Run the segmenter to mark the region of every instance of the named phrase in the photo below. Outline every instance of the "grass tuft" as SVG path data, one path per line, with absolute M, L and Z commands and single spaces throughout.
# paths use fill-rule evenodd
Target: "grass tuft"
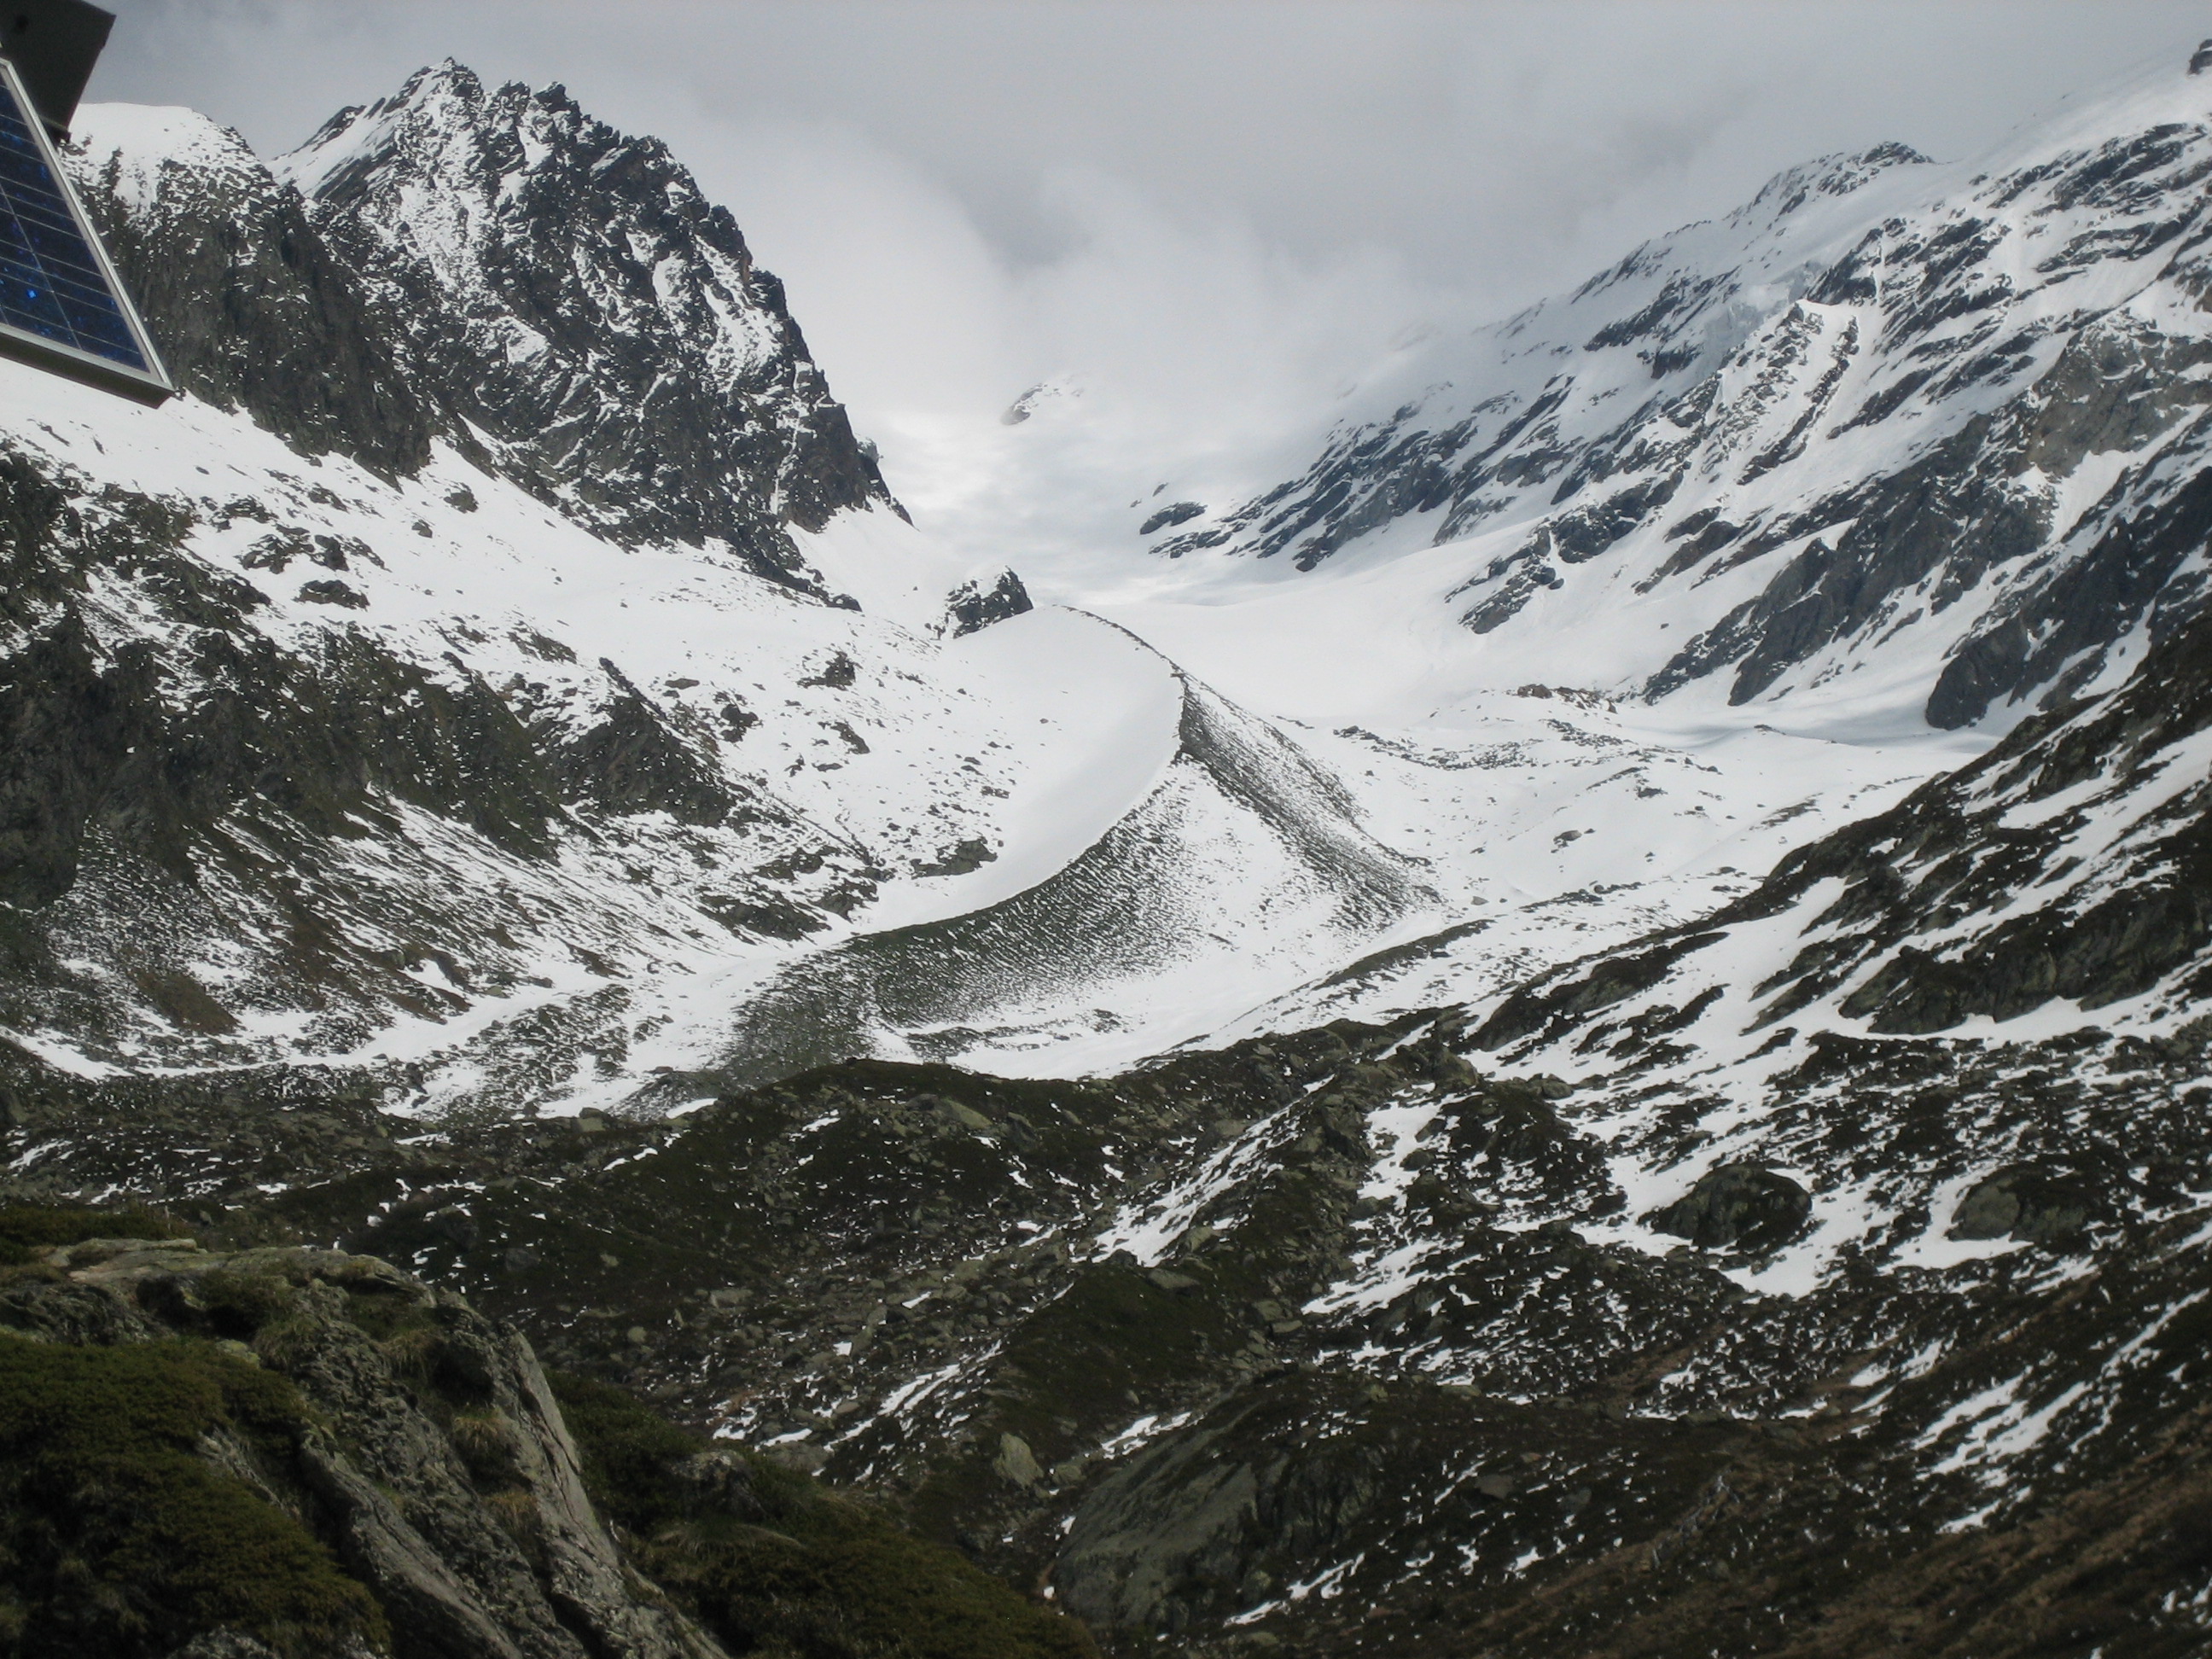
M 91 1349 L 0 1338 L 0 1655 L 8 1659 L 79 1659 L 90 1652 L 125 1659 L 165 1655 L 201 1632 L 228 1627 L 254 1634 L 289 1659 L 325 1653 L 350 1638 L 386 1648 L 390 1635 L 376 1602 L 298 1522 L 194 1454 L 204 1436 L 227 1432 L 264 1450 L 292 1446 L 308 1424 L 305 1406 L 286 1381 L 194 1341 Z

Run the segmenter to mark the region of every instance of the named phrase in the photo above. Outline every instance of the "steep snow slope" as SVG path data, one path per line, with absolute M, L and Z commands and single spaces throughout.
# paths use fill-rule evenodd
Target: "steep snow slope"
M 1437 920 L 1442 902 L 1412 862 L 1364 834 L 1342 785 L 1277 732 L 1178 672 L 1175 744 L 1133 801 L 1061 868 L 1003 901 L 949 921 L 873 933 L 792 968 L 741 1008 L 736 1043 L 711 1082 L 766 1080 L 870 1048 L 1048 1074 L 1155 1051 L 1164 1041 L 1202 1033 L 1243 1012 L 1272 987 L 1307 976 L 1410 917 Z

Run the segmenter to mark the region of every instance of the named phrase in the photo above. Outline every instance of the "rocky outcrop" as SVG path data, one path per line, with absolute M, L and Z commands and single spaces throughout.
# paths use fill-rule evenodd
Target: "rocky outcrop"
M 259 1370 L 305 1409 L 278 1425 L 265 1410 L 254 1436 L 218 1428 L 200 1446 L 215 1474 L 319 1539 L 383 1615 L 394 1654 L 493 1659 L 714 1659 L 725 1650 L 635 1575 L 585 1493 L 578 1453 L 531 1347 L 517 1334 L 375 1259 L 294 1247 L 211 1252 L 183 1242 L 94 1238 L 48 1251 L 0 1289 L 0 1368 L 33 1359 L 15 1344 L 145 1345 L 150 1356 L 199 1354 L 178 1340 L 213 1345 L 204 1364 Z M 291 1653 L 298 1636 L 275 1621 L 254 1631 L 179 1631 L 208 1647 L 257 1637 Z M 361 1620 L 350 1640 L 381 1649 L 373 1621 Z
M 969 580 L 947 597 L 945 627 L 952 637 L 960 637 L 1034 609 L 1032 602 L 1018 575 L 1010 568 L 1001 571 L 988 587 L 981 580 Z
M 1811 1199 L 1800 1184 L 1780 1174 L 1750 1164 L 1728 1164 L 1701 1176 L 1684 1196 L 1648 1218 L 1656 1231 L 1682 1237 L 1702 1249 L 1733 1249 L 1745 1254 L 1760 1254 L 1782 1247 L 1802 1231 L 1811 1212 Z
M 1181 500 L 1159 508 L 1148 515 L 1139 527 L 1139 536 L 1150 536 L 1163 529 L 1173 527 L 1203 515 L 1206 510 L 1202 503 Z

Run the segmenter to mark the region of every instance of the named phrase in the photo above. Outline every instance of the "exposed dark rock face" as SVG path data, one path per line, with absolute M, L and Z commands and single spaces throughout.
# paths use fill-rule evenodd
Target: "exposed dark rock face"
M 994 860 L 998 854 L 981 839 L 970 838 L 950 848 L 935 862 L 916 866 L 916 873 L 924 876 L 947 876 L 969 874 Z
M 1899 473 L 1839 494 L 1734 548 L 1735 562 L 1826 528 L 1761 592 L 1688 645 L 1650 684 L 1656 696 L 1733 663 L 1732 702 L 1749 702 L 1815 652 L 1865 635 L 1880 620 L 1902 614 L 1895 595 L 1932 585 L 1939 605 L 1954 602 L 1999 569 L 2023 565 L 2069 527 L 2076 539 L 2101 526 L 2097 538 L 1995 606 L 1935 681 L 1926 709 L 1930 724 L 1950 728 L 1978 720 L 1994 702 L 2041 686 L 2060 696 L 2092 677 L 2107 647 L 2148 618 L 2159 634 L 2199 607 L 2200 583 L 2181 578 L 2185 560 L 2206 535 L 2207 489 L 2197 467 L 2209 438 L 2193 364 L 2212 358 L 2212 343 L 2096 327 L 2075 337 L 2044 376 L 1992 419 L 1977 419 Z M 2014 482 L 2029 468 L 2063 475 L 2091 453 L 2148 447 L 2161 481 L 2124 479 L 2096 512 L 2072 527 L 2054 523 L 2048 506 Z M 2176 469 L 2191 482 L 2174 489 Z
M 221 407 L 242 409 L 305 454 L 343 453 L 386 476 L 415 472 L 441 438 L 593 528 L 625 543 L 726 541 L 766 579 L 827 598 L 805 568 L 787 529 L 820 530 L 838 512 L 896 504 L 811 358 L 775 278 L 758 269 L 728 213 L 708 204 L 659 141 L 628 138 L 582 113 L 560 88 L 487 91 L 464 68 L 422 71 L 391 100 L 341 113 L 276 173 L 233 134 L 197 117 L 178 117 L 167 155 L 145 155 L 90 132 L 71 155 L 78 183 L 179 383 Z M 425 191 L 445 217 L 417 223 Z
M 1999 1172 L 1969 1189 L 1955 1211 L 1949 1236 L 1966 1241 L 2010 1237 L 2056 1244 L 2079 1234 L 2101 1208 L 2082 1182 L 2031 1165 Z
M 1000 573 L 988 588 L 976 580 L 965 583 L 947 598 L 946 626 L 953 637 L 963 636 L 1034 609 L 1032 602 L 1018 575 L 1010 568 Z
M 312 834 L 341 836 L 380 793 L 459 817 L 522 849 L 542 846 L 547 822 L 559 811 L 527 733 L 500 700 L 479 684 L 451 690 L 361 635 L 330 635 L 313 655 L 281 652 L 255 625 L 265 596 L 191 559 L 182 550 L 192 518 L 173 504 L 117 495 L 94 501 L 10 455 L 0 465 L 0 517 L 13 527 L 15 650 L 4 659 L 13 765 L 7 771 L 19 849 L 1 878 L 40 900 L 57 896 L 74 873 L 72 850 L 95 823 L 119 831 L 183 871 L 193 861 L 186 845 L 246 801 L 284 814 Z M 189 647 L 182 657 L 145 639 L 113 652 L 94 646 L 81 587 L 93 569 L 123 573 Z
M 80 190 L 171 371 L 183 388 L 222 408 L 241 409 L 303 454 L 342 453 L 386 476 L 412 472 L 428 459 L 432 438 L 453 426 L 401 364 L 398 340 L 352 273 L 309 223 L 304 204 L 236 136 L 197 117 L 184 117 L 185 154 L 167 157 L 138 155 L 101 143 L 97 129 L 81 137 L 70 159 Z
M 610 660 L 599 664 L 615 690 L 587 728 L 553 747 L 550 757 L 568 799 L 587 802 L 608 812 L 665 811 L 683 823 L 714 824 L 726 819 L 736 800 L 720 773 L 671 728 L 668 722 Z
M 758 268 L 730 215 L 708 203 L 659 140 L 630 138 L 586 116 L 560 88 L 485 89 L 468 70 L 451 64 L 418 73 L 392 98 L 339 114 L 282 165 L 307 192 L 312 222 L 398 327 L 404 368 L 457 432 L 464 421 L 484 437 L 495 468 L 578 520 L 624 543 L 726 541 L 769 580 L 815 590 L 785 526 L 818 530 L 837 512 L 891 504 L 877 470 L 811 360 L 775 278 Z
M 1141 536 L 1150 536 L 1163 529 L 1175 526 L 1202 515 L 1206 510 L 1202 503 L 1183 501 L 1170 504 L 1153 512 L 1140 524 L 1138 533 Z

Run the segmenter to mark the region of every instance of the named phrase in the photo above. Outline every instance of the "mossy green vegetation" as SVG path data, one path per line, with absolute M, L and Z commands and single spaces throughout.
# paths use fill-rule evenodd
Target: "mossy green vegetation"
M 583 1460 L 586 1488 L 600 1508 L 635 1538 L 641 1568 L 683 1599 L 736 1654 L 803 1659 L 1093 1659 L 1096 1650 L 1080 1625 L 1029 1601 L 950 1550 L 917 1540 L 867 1506 L 830 1493 L 810 1479 L 751 1455 L 721 1449 L 659 1418 L 615 1387 L 580 1376 L 556 1373 L 553 1384 Z
M 374 1600 L 301 1524 L 239 1480 L 219 1472 L 196 1450 L 210 1435 L 226 1435 L 250 1457 L 283 1458 L 310 1425 L 305 1406 L 286 1381 L 198 1341 L 177 1340 L 107 1348 L 70 1346 L 0 1335 L 0 1655 L 8 1659 L 132 1659 L 166 1654 L 198 1633 L 226 1627 L 254 1634 L 285 1656 L 323 1655 L 348 1641 L 383 1649 L 389 1634 Z

